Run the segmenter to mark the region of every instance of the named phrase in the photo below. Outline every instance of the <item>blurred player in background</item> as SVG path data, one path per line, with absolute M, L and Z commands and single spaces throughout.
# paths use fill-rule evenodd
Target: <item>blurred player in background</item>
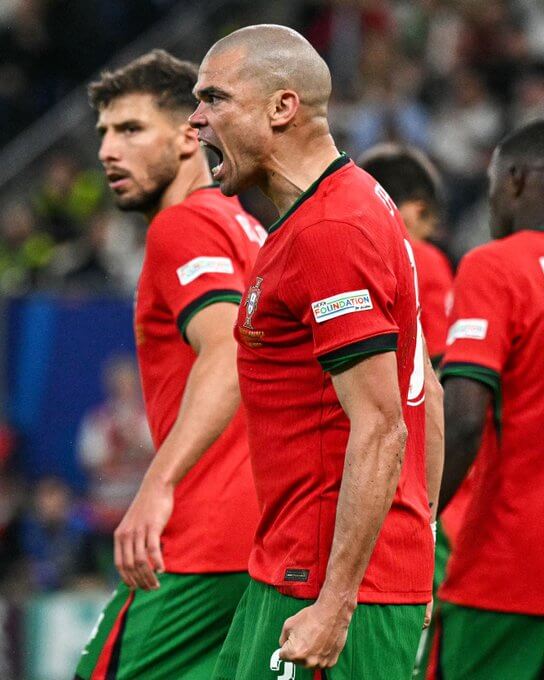
M 372 175 L 389 194 L 397 206 L 411 238 L 417 270 L 421 308 L 421 322 L 431 360 L 434 366 L 438 365 L 444 353 L 448 323 L 447 316 L 452 294 L 453 275 L 450 263 L 442 252 L 428 241 L 436 231 L 442 209 L 442 191 L 441 180 L 437 170 L 426 155 L 417 149 L 393 144 L 381 144 L 370 149 L 359 158 L 358 165 Z
M 544 348 L 544 121 L 539 121 L 510 134 L 495 150 L 489 170 L 492 242 L 473 250 L 462 259 L 455 282 L 454 303 L 442 373 L 445 389 L 446 457 L 440 507 L 446 507 L 474 460 L 472 496 L 448 568 L 447 578 L 439 593 L 442 602 L 441 628 L 428 678 L 452 680 L 536 680 L 544 677 L 544 526 L 540 518 L 543 505 L 544 475 L 543 440 Z
M 157 452 L 136 496 L 115 533 L 115 562 L 123 581 L 108 606 L 81 659 L 76 676 L 83 679 L 208 680 L 238 600 L 247 584 L 247 562 L 258 513 L 250 467 L 243 415 L 238 409 L 239 396 L 235 362 L 236 348 L 232 333 L 236 312 L 264 231 L 242 208 L 237 198 L 226 198 L 212 183 L 206 159 L 187 119 L 195 104 L 192 91 L 196 81 L 196 68 L 161 51 L 155 51 L 112 73 L 106 73 L 89 88 L 91 102 L 98 115 L 97 129 L 101 139 L 99 155 L 119 209 L 141 211 L 149 222 L 144 263 L 137 290 L 135 309 L 135 335 L 147 414 Z
M 425 376 L 437 383 L 430 362 L 425 363 L 417 316 L 417 299 L 412 251 L 398 211 L 384 192 L 378 193 L 376 182 L 336 149 L 328 129 L 327 106 L 331 88 L 329 68 L 307 41 L 290 28 L 263 25 L 241 29 L 213 45 L 202 64 L 195 92 L 201 102 L 190 120 L 199 130 L 199 138 L 219 154 L 214 176 L 227 195 L 256 184 L 272 199 L 282 216 L 272 227 L 255 265 L 251 285 L 240 308 L 236 330 L 241 391 L 248 414 L 248 432 L 258 495 L 263 512 L 250 560 L 251 582 L 237 611 L 213 677 L 223 680 L 326 678 L 409 679 L 428 602 L 431 597 L 433 546 L 425 478 Z
M 427 241 L 435 233 L 442 210 L 442 183 L 437 169 L 423 152 L 415 148 L 389 143 L 375 146 L 364 153 L 358 160 L 358 165 L 372 175 L 389 194 L 397 206 L 410 235 L 416 264 L 421 308 L 421 322 L 429 354 L 434 367 L 438 365 L 445 351 L 448 322 L 448 308 L 451 304 L 453 281 L 452 269 L 447 259 L 439 249 Z M 444 578 L 446 564 L 455 535 L 455 528 L 459 525 L 469 491 L 465 481 L 462 494 L 456 496 L 455 502 L 451 504 L 439 527 L 435 555 L 434 588 L 438 588 Z M 436 520 L 438 493 L 441 481 L 432 478 L 437 466 L 436 461 L 427 460 L 427 479 L 430 492 L 436 490 L 436 495 L 429 493 L 432 506 L 432 519 Z M 443 414 L 432 413 L 433 401 L 427 401 L 426 425 L 431 429 L 438 418 L 443 427 Z M 427 639 L 424 656 L 420 661 L 425 667 L 429 644 Z M 437 467 L 442 468 L 443 458 Z

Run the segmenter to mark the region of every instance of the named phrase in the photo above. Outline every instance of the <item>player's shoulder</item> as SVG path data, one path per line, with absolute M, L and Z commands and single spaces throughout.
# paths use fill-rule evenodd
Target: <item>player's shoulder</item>
M 233 219 L 238 212 L 242 214 L 243 210 L 237 198 L 230 198 L 223 195 L 219 189 L 210 189 L 197 190 L 181 202 L 164 209 L 157 214 L 150 224 L 147 239 L 148 243 L 162 242 L 180 238 L 189 239 L 193 236 L 198 239 L 203 233 L 220 232 L 228 232 Z
M 218 186 L 213 185 L 208 187 L 204 187 L 195 191 L 188 196 L 184 202 L 185 207 L 211 217 L 219 217 L 232 214 L 243 211 L 243 209 L 237 196 L 227 196 L 223 194 Z
M 310 202 L 310 208 L 297 220 L 294 231 L 298 233 L 310 225 L 318 227 L 321 223 L 326 230 L 327 225 L 334 224 L 339 228 L 344 227 L 346 231 L 356 229 L 363 233 L 370 242 L 379 241 L 382 236 L 389 236 L 391 232 L 399 232 L 399 220 L 397 208 L 376 180 L 346 157 L 347 162 L 323 181 L 316 195 L 316 200 Z
M 449 260 L 442 250 L 433 244 L 427 241 L 419 239 L 411 239 L 411 242 L 417 264 L 420 264 L 434 273 L 439 272 L 446 272 L 452 276 L 452 268 Z
M 462 258 L 460 263 L 460 267 L 465 269 L 469 267 L 473 268 L 486 266 L 494 268 L 501 267 L 499 268 L 508 270 L 513 266 L 512 255 L 512 248 L 517 249 L 517 244 L 516 234 L 502 239 L 493 240 L 477 246 L 466 253 Z M 482 270 L 480 274 L 485 275 L 485 270 Z

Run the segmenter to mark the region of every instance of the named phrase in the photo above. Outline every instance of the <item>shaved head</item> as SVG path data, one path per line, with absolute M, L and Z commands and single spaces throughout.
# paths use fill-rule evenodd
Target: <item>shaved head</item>
M 329 163 L 339 154 L 330 135 L 327 117 L 327 106 L 331 91 L 331 77 L 327 65 L 308 41 L 295 31 L 284 26 L 263 24 L 240 29 L 220 40 L 210 48 L 201 65 L 194 91 L 200 105 L 188 120 L 199 132 L 199 140 L 217 155 L 219 161 L 211 172 L 225 194 L 232 195 L 256 184 L 270 194 L 274 192 L 269 186 L 285 186 L 286 203 L 300 194 L 300 185 L 307 181 L 294 179 L 300 171 L 299 157 L 304 157 L 307 165 L 306 172 L 311 183 L 315 178 L 314 169 L 322 154 Z
M 298 94 L 301 104 L 309 107 L 326 108 L 331 92 L 331 76 L 327 65 L 318 53 L 304 37 L 294 30 L 280 25 L 263 24 L 243 28 L 236 31 L 215 43 L 206 56 L 206 60 L 228 51 L 240 51 L 243 56 L 240 64 L 241 78 L 258 82 L 269 93 L 283 89 L 292 89 Z

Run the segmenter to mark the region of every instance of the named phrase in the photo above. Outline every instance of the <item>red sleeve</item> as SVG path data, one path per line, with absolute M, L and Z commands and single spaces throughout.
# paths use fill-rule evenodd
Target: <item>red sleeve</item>
M 152 268 L 154 284 L 160 296 L 175 319 L 185 339 L 185 331 L 190 319 L 199 311 L 212 303 L 225 301 L 239 304 L 244 288 L 243 264 L 237 255 L 234 245 L 228 236 L 228 232 L 221 227 L 214 218 L 198 211 L 179 207 L 162 212 L 153 221 L 148 234 L 146 255 Z
M 446 350 L 443 363 L 443 375 L 464 375 L 481 381 L 496 387 L 510 350 L 512 338 L 511 314 L 514 304 L 513 295 L 498 257 L 484 246 L 470 253 L 462 260 L 454 284 L 454 300 L 448 333 Z
M 325 370 L 336 370 L 365 355 L 396 350 L 398 329 L 392 315 L 397 286 L 396 280 L 371 242 L 359 229 L 347 224 L 326 221 L 306 228 L 294 239 L 280 284 L 279 293 L 294 315 L 312 330 L 315 354 Z
M 430 356 L 434 363 L 444 355 L 448 325 L 448 308 L 451 304 L 451 300 L 453 284 L 453 275 L 448 261 L 441 253 L 428 244 L 422 244 L 430 250 L 424 252 L 419 246 L 420 244 L 415 243 L 414 252 L 417 269 L 420 295 L 421 315 L 421 323 Z

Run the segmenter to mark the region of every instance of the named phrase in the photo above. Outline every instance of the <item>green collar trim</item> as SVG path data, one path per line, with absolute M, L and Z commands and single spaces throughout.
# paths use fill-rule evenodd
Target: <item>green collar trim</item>
M 351 159 L 343 151 L 340 156 L 335 159 L 325 170 L 318 179 L 317 179 L 300 195 L 286 212 L 275 222 L 267 229 L 269 234 L 277 230 L 302 204 L 316 192 L 321 182 L 326 178 L 350 162 Z

